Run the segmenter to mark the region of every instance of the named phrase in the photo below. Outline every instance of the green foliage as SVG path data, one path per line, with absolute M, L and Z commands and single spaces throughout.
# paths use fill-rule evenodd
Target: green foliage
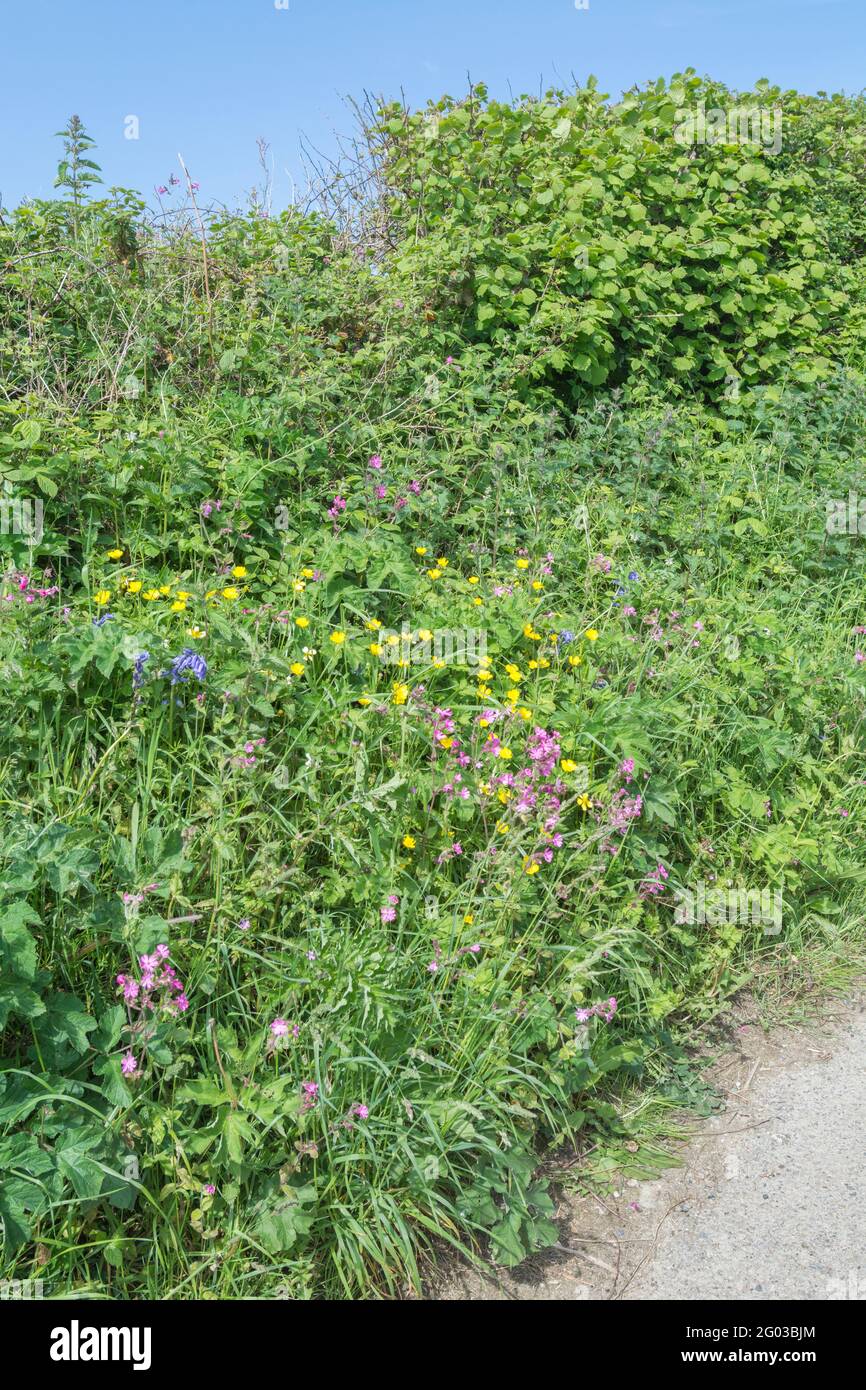
M 510 1265 L 556 1240 L 542 1151 L 588 1129 L 601 1147 L 631 1143 L 616 1098 L 625 1085 L 706 1103 L 682 1058 L 691 1031 L 758 971 L 790 964 L 816 941 L 839 961 L 862 949 L 863 557 L 855 533 L 827 530 L 827 505 L 859 487 L 866 404 L 860 361 L 862 103 L 759 89 L 747 99 L 785 110 L 780 153 L 719 144 L 686 148 L 674 134 L 676 107 L 725 107 L 735 96 L 688 73 L 608 105 L 593 88 L 502 106 L 479 89 L 416 114 L 385 106 L 369 135 L 378 194 L 350 226 L 328 210 L 209 216 L 204 243 L 185 219 L 158 230 L 128 190 L 90 202 L 86 135 L 70 125 L 64 201 L 25 204 L 0 224 L 0 475 L 4 497 L 43 505 L 42 527 L 0 533 L 0 1168 L 4 1262 L 38 1270 L 55 1292 L 166 1297 L 398 1296 L 419 1283 L 422 1257 L 442 1242 Z M 782 892 L 784 932 L 768 937 L 755 919 L 691 923 L 676 917 L 674 891 L 724 881 Z M 556 734 L 556 826 L 520 798 L 538 755 L 536 727 Z M 432 654 L 422 633 L 484 629 L 489 660 L 478 666 Z M 183 979 L 185 1008 L 143 985 L 159 946 Z M 410 667 L 399 667 L 402 624 L 414 635 Z M 175 669 L 192 647 L 208 670 Z

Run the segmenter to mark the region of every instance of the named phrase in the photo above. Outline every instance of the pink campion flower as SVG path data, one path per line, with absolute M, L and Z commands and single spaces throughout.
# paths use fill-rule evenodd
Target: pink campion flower
M 434 973 L 438 972 L 439 968 L 439 962 L 434 960 L 429 963 L 426 970 L 430 973 Z
M 375 495 L 379 500 L 383 500 L 387 495 L 387 488 L 381 484 L 376 486 L 375 490 Z
M 319 1087 L 318 1083 L 312 1082 L 306 1082 L 302 1083 L 302 1090 L 310 1097 L 315 1098 L 318 1094 Z
M 578 1008 L 575 1012 L 575 1016 L 578 1023 L 584 1024 L 588 1022 L 592 1015 L 593 1010 L 585 1008 Z
M 369 1115 L 369 1110 L 367 1106 L 363 1104 L 359 1104 L 354 1107 L 354 1112 L 359 1119 L 366 1120 Z
M 421 483 L 415 480 L 411 480 L 408 485 L 408 490 L 417 496 L 421 491 Z
M 631 781 L 635 768 L 635 760 L 632 758 L 626 758 L 619 764 L 619 772 L 625 779 L 627 784 Z
M 215 1195 L 216 1191 L 215 1184 L 209 1183 L 204 1186 L 203 1190 L 204 1194 L 210 1196 Z
M 368 466 L 374 470 L 381 470 L 383 466 L 381 456 L 377 454 L 375 454 L 369 458 Z
M 396 917 L 396 909 L 392 906 L 385 906 L 380 909 L 380 916 L 383 923 L 388 923 L 394 921 Z
M 123 1075 L 133 1075 L 137 1070 L 137 1061 L 131 1052 L 127 1052 L 122 1059 L 121 1064 L 121 1070 Z
M 276 1018 L 270 1025 L 270 1031 L 274 1037 L 286 1036 L 289 1031 L 289 1026 L 287 1021 L 282 1018 Z
M 863 663 L 866 658 L 866 654 L 859 650 L 855 652 L 854 659 L 855 663 L 859 664 Z

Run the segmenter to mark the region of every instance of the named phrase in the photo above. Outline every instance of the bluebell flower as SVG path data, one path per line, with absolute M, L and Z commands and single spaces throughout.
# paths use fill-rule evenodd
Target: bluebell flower
M 144 665 L 149 659 L 149 652 L 143 651 L 137 654 L 135 658 L 132 681 L 134 691 L 140 689 L 144 682 Z
M 106 613 L 98 618 L 94 618 L 92 621 L 92 625 L 96 627 L 101 627 L 106 623 L 114 619 L 114 615 L 110 613 Z
M 559 643 L 566 645 L 574 641 L 574 633 L 570 630 L 564 630 L 559 633 Z
M 628 575 L 629 581 L 634 582 L 639 582 L 639 574 L 635 571 L 631 571 Z
M 168 673 L 170 677 L 171 685 L 175 685 L 185 680 L 190 672 L 200 681 L 204 681 L 207 674 L 207 665 L 205 659 L 192 648 L 185 648 L 180 656 L 173 659 Z

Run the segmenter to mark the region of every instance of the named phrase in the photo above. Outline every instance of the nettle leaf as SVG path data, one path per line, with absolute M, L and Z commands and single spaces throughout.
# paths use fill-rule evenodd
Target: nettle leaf
M 243 1157 L 244 1147 L 252 1141 L 253 1135 L 249 1122 L 238 1111 L 230 1110 L 225 1116 L 222 1126 L 222 1136 L 217 1160 L 226 1158 L 234 1163 L 240 1163 Z
M 92 1065 L 93 1072 L 102 1078 L 102 1093 L 109 1104 L 124 1109 L 129 1108 L 133 1103 L 133 1096 L 123 1079 L 120 1058 L 116 1056 L 111 1057 L 107 1056 L 95 1059 Z
M 41 918 L 26 901 L 21 900 L 0 909 L 0 945 L 6 969 L 24 980 L 32 981 L 36 975 L 37 957 L 36 942 L 28 929 L 28 925 L 41 926 Z
M 11 1014 L 17 1014 L 32 1020 L 45 1012 L 45 1006 L 39 994 L 23 982 L 12 982 L 0 986 L 0 1029 L 5 1027 Z
M 101 1017 L 92 1039 L 93 1046 L 99 1051 L 107 1053 L 116 1047 L 121 1035 L 121 1031 L 126 1019 L 126 1012 L 122 1005 L 118 1004 L 108 1009 Z
M 217 1107 L 226 1104 L 230 1104 L 232 1099 L 228 1092 L 222 1086 L 208 1078 L 203 1077 L 191 1080 L 182 1087 L 179 1093 L 179 1100 L 191 1100 L 197 1104 Z
M 40 1020 L 38 1031 L 41 1039 L 44 1035 L 53 1047 L 63 1040 L 68 1041 L 77 1052 L 83 1055 L 89 1048 L 88 1033 L 97 1028 L 97 1022 L 87 1013 L 83 1004 L 74 995 L 59 992 L 49 995 L 46 1001 L 46 1013 Z
M 270 1254 L 279 1254 L 291 1250 L 302 1237 L 309 1233 L 316 1213 L 306 1207 L 317 1199 L 315 1188 L 309 1186 L 292 1190 L 284 1199 L 261 1213 L 257 1218 L 251 1232 Z
M 58 1169 L 71 1183 L 78 1198 L 86 1200 L 93 1200 L 100 1196 L 105 1175 L 103 1169 L 94 1159 L 88 1148 L 94 1148 L 94 1140 L 87 1144 L 82 1144 L 78 1139 L 72 1139 L 64 1146 L 56 1145 L 54 1151 Z M 95 1142 L 101 1142 L 102 1135 L 96 1135 Z

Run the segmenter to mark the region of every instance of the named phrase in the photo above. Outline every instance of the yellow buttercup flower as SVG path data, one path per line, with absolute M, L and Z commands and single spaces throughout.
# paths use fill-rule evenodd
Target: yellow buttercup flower
M 170 611 L 175 612 L 181 612 L 185 611 L 187 605 L 183 602 L 175 600 L 170 607 Z
M 414 551 L 420 556 L 424 556 L 427 552 L 427 546 L 416 546 Z
M 515 703 L 519 700 L 521 693 L 519 689 L 515 687 L 506 691 L 506 697 L 511 703 Z
M 380 656 L 383 650 L 381 644 L 377 643 L 370 643 L 368 649 L 372 655 L 377 657 Z
M 443 569 L 447 567 L 449 562 L 447 558 L 443 557 L 438 557 L 436 561 L 437 566 L 441 567 Z
M 335 645 L 340 645 L 346 641 L 346 633 L 340 630 L 330 633 L 329 640 Z
M 122 549 L 113 549 L 107 552 L 107 557 L 113 560 L 121 559 L 124 553 Z
M 423 628 L 419 629 L 418 636 L 419 640 L 426 642 L 432 640 L 433 634 L 431 630 Z
M 229 600 L 236 600 L 239 596 L 239 591 L 235 586 L 230 586 L 222 590 L 222 596 Z
M 472 601 L 474 606 L 483 606 L 483 600 L 479 597 L 475 597 Z
M 565 758 L 560 761 L 561 770 L 565 773 L 571 773 L 577 770 L 578 763 L 570 759 Z
M 312 579 L 315 573 L 314 569 L 306 567 L 302 569 L 302 576 L 306 579 Z
M 291 673 L 295 676 L 299 676 L 304 673 L 305 667 L 303 663 L 299 662 L 295 662 L 291 664 L 290 669 Z
M 543 590 L 544 586 L 542 582 L 538 580 L 533 581 L 531 586 L 534 591 L 538 592 Z
M 469 576 L 467 582 L 472 585 L 475 585 L 479 583 L 479 576 Z
M 593 642 L 598 639 L 599 634 L 598 630 L 591 628 L 586 630 L 585 635 L 589 641 Z
M 443 749 L 448 750 L 453 746 L 454 740 L 452 736 L 443 735 L 438 740 L 439 744 Z
M 524 861 L 525 873 L 530 876 L 531 876 L 539 872 L 539 864 L 536 862 L 528 862 Z
M 526 557 L 521 557 L 516 560 L 516 567 L 521 570 L 525 570 L 529 568 L 529 561 Z
M 368 630 L 374 631 L 378 631 L 382 625 L 380 621 L 376 619 L 369 619 L 365 625 Z
M 499 748 L 497 756 L 503 760 L 511 760 L 513 756 L 512 750 L 509 748 L 504 746 Z
M 241 565 L 237 565 L 233 567 L 231 572 L 233 577 L 239 579 L 243 578 L 247 576 L 247 570 L 245 566 Z
M 172 585 L 164 585 L 159 587 L 159 593 L 164 596 L 169 596 L 172 590 Z
M 309 627 L 309 619 L 303 615 L 295 618 L 295 625 L 302 629 Z
M 479 682 L 484 682 L 492 680 L 492 673 L 486 667 L 479 670 L 477 678 Z
M 158 589 L 149 589 L 144 592 L 142 596 L 144 600 L 149 601 L 157 600 L 160 597 Z
M 470 925 L 470 926 L 474 924 L 474 914 L 470 912 L 464 915 L 464 919 L 463 920 L 465 925 Z
M 573 667 L 580 666 L 578 665 L 582 664 L 583 658 L 579 655 L 570 655 L 568 659 L 568 664 Z
M 413 850 L 416 846 L 416 840 L 414 836 L 408 834 L 403 836 L 402 842 L 403 847 L 409 850 Z
M 509 824 L 504 819 L 500 819 L 496 824 L 496 832 L 500 834 L 504 834 L 508 832 L 509 828 Z
M 111 591 L 105 589 L 101 589 L 94 594 L 94 602 L 98 605 L 102 606 L 108 603 L 111 597 Z
M 371 703 L 371 698 L 364 696 L 358 697 L 357 702 L 359 705 L 366 706 Z
M 138 593 L 142 588 L 142 581 L 133 580 L 128 583 L 127 587 L 129 593 Z
M 432 568 L 427 571 L 428 578 L 434 581 L 441 577 L 442 571 L 440 568 Z
M 529 721 L 532 717 L 532 710 L 526 707 L 521 707 L 518 711 L 522 720 Z
M 577 797 L 577 804 L 582 810 L 587 811 L 592 808 L 592 799 L 585 793 Z
M 392 702 L 397 705 L 402 705 L 406 703 L 409 693 L 409 687 L 404 683 L 395 683 L 393 690 Z

